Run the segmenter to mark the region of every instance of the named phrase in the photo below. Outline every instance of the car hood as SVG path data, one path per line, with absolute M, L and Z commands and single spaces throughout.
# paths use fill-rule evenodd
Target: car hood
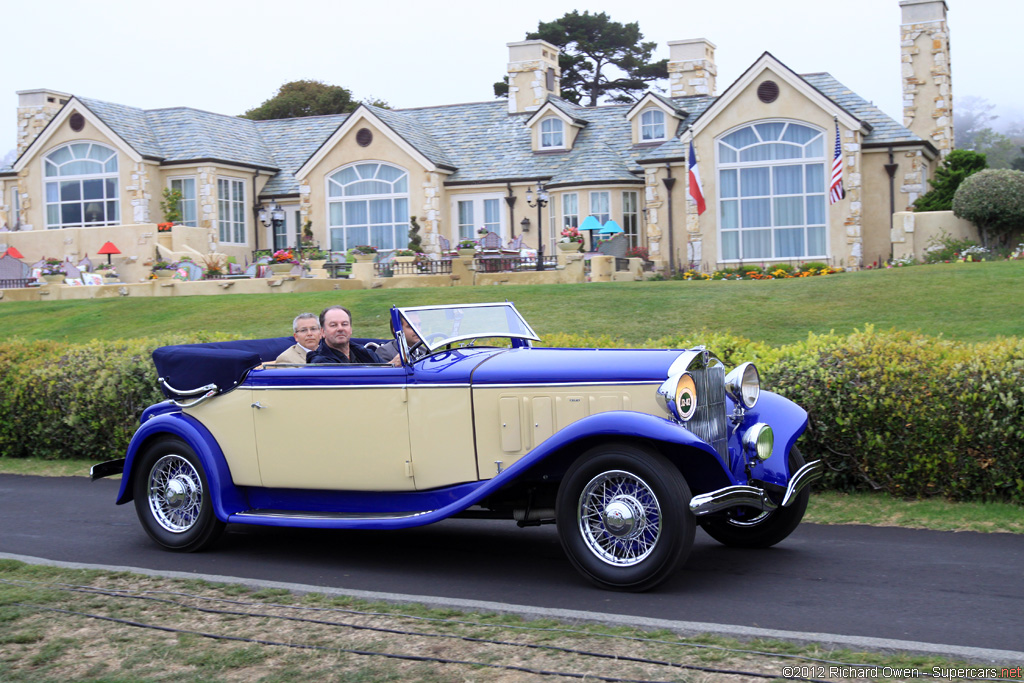
M 564 349 L 558 348 L 486 349 L 480 348 L 438 354 L 416 365 L 416 380 L 428 382 L 470 382 L 474 385 L 491 385 L 529 383 L 557 384 L 643 382 L 652 383 L 665 381 L 669 366 L 682 354 L 681 350 Z

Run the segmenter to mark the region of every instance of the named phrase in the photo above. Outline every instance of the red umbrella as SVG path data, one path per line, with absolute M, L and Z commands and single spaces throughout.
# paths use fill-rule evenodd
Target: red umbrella
M 97 252 L 97 253 L 103 255 L 103 254 L 107 255 L 108 259 L 108 264 L 112 263 L 111 262 L 111 254 L 121 254 L 120 250 L 111 242 L 107 241 L 104 245 L 103 244 Z
M 12 246 L 7 250 L 7 254 L 12 257 L 20 259 L 25 258 L 16 248 Z

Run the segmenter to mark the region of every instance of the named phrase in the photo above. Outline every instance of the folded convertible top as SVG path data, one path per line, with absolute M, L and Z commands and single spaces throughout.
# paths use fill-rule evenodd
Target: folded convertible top
M 176 399 L 196 395 L 203 386 L 215 385 L 219 394 L 231 390 L 241 382 L 248 371 L 264 362 L 273 361 L 283 351 L 296 342 L 291 336 L 278 338 L 166 346 L 155 349 L 152 355 L 159 377 L 163 380 L 161 387 L 165 397 Z

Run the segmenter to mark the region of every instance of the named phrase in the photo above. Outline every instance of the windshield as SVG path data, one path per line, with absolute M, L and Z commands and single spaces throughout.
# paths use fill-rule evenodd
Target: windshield
M 405 318 L 428 348 L 432 351 L 449 344 L 472 339 L 497 338 L 540 341 L 538 337 L 510 302 L 498 303 L 411 307 L 399 309 L 400 314 Z

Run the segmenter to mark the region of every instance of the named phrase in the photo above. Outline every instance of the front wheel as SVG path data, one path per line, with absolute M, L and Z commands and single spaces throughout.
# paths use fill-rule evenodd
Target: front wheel
M 809 499 L 810 488 L 806 487 L 796 497 L 790 506 L 766 512 L 750 508 L 738 507 L 721 514 L 700 518 L 699 523 L 706 533 L 724 545 L 745 548 L 767 548 L 781 542 L 795 530 L 804 516 Z M 789 453 L 790 477 L 805 464 L 804 459 L 795 445 Z
M 209 485 L 201 462 L 190 446 L 180 439 L 167 437 L 154 442 L 143 452 L 137 466 L 133 490 L 136 510 L 144 529 L 153 540 L 167 549 L 183 552 L 191 552 L 203 549 L 213 543 L 224 530 L 225 524 L 216 518 L 210 497 Z
M 561 543 L 570 561 L 583 576 L 602 588 L 637 592 L 651 589 L 673 575 L 684 563 L 692 547 L 695 531 L 694 516 L 689 512 L 690 491 L 679 470 L 658 453 L 626 444 L 612 444 L 591 449 L 578 458 L 568 470 L 559 488 L 556 504 L 556 521 Z

